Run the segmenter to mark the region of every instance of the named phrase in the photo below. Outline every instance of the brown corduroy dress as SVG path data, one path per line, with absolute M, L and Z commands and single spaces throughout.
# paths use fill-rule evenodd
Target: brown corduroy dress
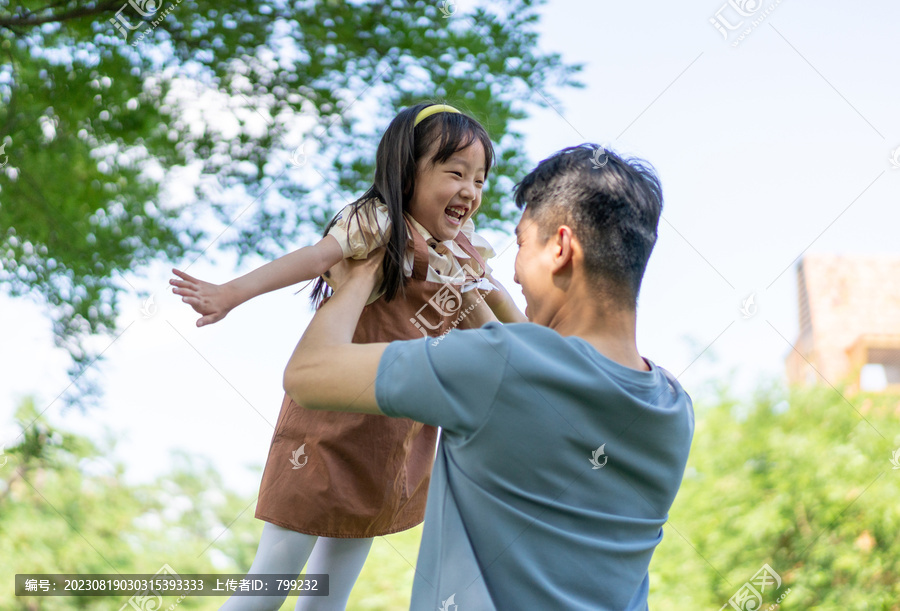
M 262 479 L 255 517 L 304 534 L 341 538 L 367 538 L 407 530 L 423 521 L 438 429 L 404 418 L 304 409 L 285 395 L 275 429 Z M 446 284 L 427 281 L 428 247 L 420 233 L 407 225 L 415 245 L 413 270 L 405 285 L 405 297 L 386 302 L 383 296 L 364 308 L 353 337 L 353 343 L 370 343 L 422 338 L 424 329 L 434 338 L 452 327 L 460 312 L 458 296 L 455 304 L 440 297 L 453 294 Z M 456 238 L 457 244 L 485 270 L 485 262 L 461 231 Z M 427 325 L 413 323 L 422 320 L 422 312 L 427 312 Z M 464 318 L 456 327 L 466 327 Z

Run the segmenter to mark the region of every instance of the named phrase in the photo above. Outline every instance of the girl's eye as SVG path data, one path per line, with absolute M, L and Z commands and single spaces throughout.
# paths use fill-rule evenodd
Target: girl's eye
M 455 175 L 459 177 L 462 177 L 462 174 L 459 172 L 455 171 L 451 171 L 450 173 Z

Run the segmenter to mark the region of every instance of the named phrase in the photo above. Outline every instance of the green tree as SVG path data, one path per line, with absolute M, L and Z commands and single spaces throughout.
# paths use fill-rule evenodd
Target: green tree
M 398 109 L 422 99 L 446 100 L 482 119 L 497 145 L 498 164 L 484 198 L 480 222 L 503 222 L 512 216 L 509 188 L 525 169 L 522 138 L 514 126 L 532 108 L 554 100 L 551 89 L 573 85 L 578 66 L 564 64 L 558 55 L 537 51 L 538 0 L 500 0 L 459 11 L 455 2 L 383 0 L 277 2 L 185 0 L 63 0 L 57 2 L 0 0 L 0 187 L 0 283 L 13 296 L 30 295 L 48 305 L 57 342 L 73 355 L 75 376 L 95 358 L 82 341 L 91 334 L 114 331 L 118 297 L 130 288 L 128 275 L 153 260 L 198 256 L 211 247 L 275 257 L 310 229 L 320 228 L 335 210 L 360 194 L 371 177 L 374 151 L 380 133 Z M 187 181 L 195 191 L 189 203 L 173 204 L 173 188 Z
M 252 501 L 227 490 L 215 470 L 183 455 L 173 471 L 148 485 L 131 485 L 124 480 L 124 466 L 107 458 L 115 448 L 110 440 L 100 447 L 84 437 L 59 429 L 36 411 L 30 399 L 17 410 L 16 419 L 22 435 L 0 458 L 0 503 L 0 608 L 29 610 L 86 609 L 118 609 L 129 597 L 15 597 L 12 578 L 16 573 L 153 574 L 166 564 L 180 574 L 241 573 L 250 565 L 262 525 L 256 520 L 236 520 Z M 179 604 L 178 609 L 217 609 L 223 599 L 215 597 L 188 597 Z M 178 597 L 166 597 L 164 609 Z M 213 555 L 221 560 L 221 566 L 212 565 Z
M 897 611 L 900 607 L 900 542 L 896 537 L 900 516 L 900 469 L 900 395 L 836 392 L 828 386 L 786 394 L 776 389 L 764 390 L 747 402 L 723 395 L 715 405 L 698 407 L 696 430 L 686 476 L 670 514 L 664 537 L 651 565 L 651 608 L 663 611 L 690 608 L 720 609 L 766 563 L 783 579 L 782 588 L 767 588 L 763 610 L 784 595 L 779 609 L 870 610 Z

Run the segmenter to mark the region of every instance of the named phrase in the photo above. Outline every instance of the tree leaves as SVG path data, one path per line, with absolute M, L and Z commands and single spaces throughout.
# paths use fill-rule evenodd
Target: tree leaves
M 200 0 L 67 1 L 49 4 L 28 0 L 12 6 L 0 0 L 0 132 L 10 161 L 0 171 L 0 281 L 12 295 L 30 295 L 48 305 L 58 343 L 74 356 L 74 377 L 93 361 L 82 340 L 91 334 L 113 332 L 119 294 L 132 290 L 127 277 L 154 259 L 176 260 L 211 247 L 270 257 L 282 254 L 301 238 L 321 229 L 334 211 L 360 195 L 371 182 L 375 146 L 389 120 L 400 108 L 425 99 L 448 101 L 482 120 L 497 146 L 498 162 L 488 183 L 478 223 L 501 225 L 513 216 L 509 190 L 527 168 L 521 135 L 513 127 L 532 108 L 553 100 L 549 89 L 577 85 L 573 79 L 580 66 L 564 65 L 558 55 L 537 52 L 537 3 L 527 0 L 503 0 L 444 17 L 436 3 L 398 1 L 257 2 L 242 0 L 223 3 Z M 307 161 L 301 168 L 290 163 L 292 152 L 303 147 Z M 194 190 L 194 200 L 184 203 L 183 192 Z
M 664 611 L 687 606 L 717 608 L 725 604 L 766 562 L 785 580 L 782 587 L 765 591 L 763 609 L 790 590 L 779 609 L 895 609 L 900 591 L 900 550 L 895 533 L 900 517 L 896 502 L 900 485 L 889 459 L 900 443 L 900 394 L 839 393 L 826 386 L 803 390 L 762 389 L 754 399 L 738 402 L 724 395 L 713 405 L 697 408 L 697 427 L 684 481 L 670 513 L 665 536 L 651 563 L 651 606 Z

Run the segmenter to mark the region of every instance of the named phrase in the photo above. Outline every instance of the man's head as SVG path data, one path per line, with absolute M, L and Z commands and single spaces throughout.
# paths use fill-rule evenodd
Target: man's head
M 662 191 L 658 177 L 650 165 L 637 158 L 624 159 L 596 145 L 585 144 L 561 150 L 543 161 L 515 187 L 516 206 L 525 211 L 516 229 L 520 249 L 516 261 L 516 282 L 521 284 L 530 309 L 529 318 L 536 323 L 548 324 L 541 317 L 554 309 L 554 297 L 563 299 L 571 281 L 578 279 L 605 309 L 635 310 L 642 278 L 657 237 L 657 229 L 662 207 Z

